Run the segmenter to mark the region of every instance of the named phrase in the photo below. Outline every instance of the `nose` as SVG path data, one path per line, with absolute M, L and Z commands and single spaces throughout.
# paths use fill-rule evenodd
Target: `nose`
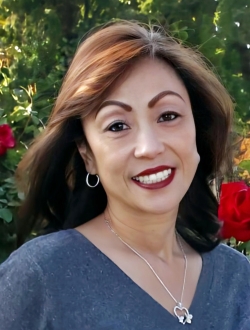
M 136 158 L 140 158 L 142 157 L 154 159 L 158 154 L 161 154 L 164 150 L 164 144 L 161 140 L 155 129 L 149 127 L 143 129 L 139 132 L 136 140 L 136 144 L 134 154 Z

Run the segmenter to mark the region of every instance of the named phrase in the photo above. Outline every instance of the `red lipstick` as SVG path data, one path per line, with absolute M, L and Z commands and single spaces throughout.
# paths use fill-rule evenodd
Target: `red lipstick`
M 172 168 L 169 166 L 159 166 L 157 167 L 148 169 L 139 173 L 140 174 L 135 175 L 134 177 L 144 176 L 146 175 L 155 174 L 155 173 L 170 169 Z
M 158 182 L 149 184 L 145 183 L 143 183 L 134 179 L 132 179 L 133 182 L 140 187 L 146 189 L 151 190 L 160 189 L 165 187 L 171 183 L 174 178 L 175 174 L 175 168 L 171 168 L 170 166 L 160 166 L 150 169 L 148 169 L 136 175 L 136 177 L 141 176 L 143 176 L 153 174 L 166 170 L 171 169 L 171 173 L 165 180 Z

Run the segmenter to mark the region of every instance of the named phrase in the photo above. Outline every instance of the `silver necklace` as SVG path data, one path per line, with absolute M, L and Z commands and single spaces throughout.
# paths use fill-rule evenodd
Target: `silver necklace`
M 112 227 L 109 220 L 104 215 L 104 219 L 106 224 L 111 232 L 125 245 L 139 257 L 146 263 L 156 277 L 163 287 L 175 302 L 177 304 L 176 305 L 173 310 L 175 315 L 180 323 L 184 324 L 188 323 L 191 324 L 193 317 L 193 315 L 189 313 L 188 309 L 182 305 L 182 302 L 185 285 L 186 280 L 187 262 L 187 258 L 185 253 L 178 233 L 176 232 L 177 241 L 179 245 L 183 255 L 183 257 L 185 261 L 185 266 L 183 284 L 182 289 L 181 298 L 179 302 L 178 301 L 172 294 L 165 285 L 161 279 L 155 271 L 149 262 L 137 251 L 121 238 Z

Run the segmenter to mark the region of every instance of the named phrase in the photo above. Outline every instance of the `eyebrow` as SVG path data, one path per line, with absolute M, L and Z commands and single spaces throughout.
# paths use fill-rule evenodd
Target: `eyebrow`
M 116 105 L 124 109 L 124 110 L 129 112 L 132 111 L 132 107 L 131 106 L 120 101 L 114 100 L 107 100 L 103 102 L 98 109 L 96 115 L 97 117 L 98 112 L 104 107 L 111 105 Z
M 173 95 L 178 97 L 185 103 L 184 99 L 181 96 L 181 95 L 175 92 L 170 90 L 165 90 L 167 91 L 163 91 L 158 94 L 149 101 L 148 106 L 150 108 L 152 108 L 159 100 L 168 95 Z M 98 112 L 104 107 L 111 105 L 116 105 L 124 109 L 124 110 L 129 112 L 132 111 L 132 107 L 129 105 L 120 101 L 114 100 L 107 100 L 103 102 L 98 109 L 96 115 L 97 117 Z
M 151 108 L 159 101 L 159 100 L 168 95 L 173 95 L 178 97 L 185 103 L 184 99 L 181 96 L 181 95 L 175 92 L 170 90 L 165 90 L 167 91 L 163 91 L 158 94 L 154 97 L 153 98 L 150 102 L 149 100 L 148 107 Z

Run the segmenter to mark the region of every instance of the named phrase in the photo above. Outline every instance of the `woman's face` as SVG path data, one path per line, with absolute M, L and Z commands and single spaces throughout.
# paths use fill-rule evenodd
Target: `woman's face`
M 79 148 L 86 165 L 87 170 L 92 174 L 98 174 L 105 190 L 110 204 L 122 209 L 126 209 L 136 214 L 147 213 L 159 215 L 178 210 L 179 204 L 189 187 L 196 171 L 199 160 L 196 145 L 195 126 L 189 97 L 185 86 L 172 67 L 162 61 L 155 59 L 142 59 L 134 65 L 130 71 L 118 82 L 96 113 L 89 115 L 83 122 L 85 134 L 92 152 L 86 151 L 84 147 Z

